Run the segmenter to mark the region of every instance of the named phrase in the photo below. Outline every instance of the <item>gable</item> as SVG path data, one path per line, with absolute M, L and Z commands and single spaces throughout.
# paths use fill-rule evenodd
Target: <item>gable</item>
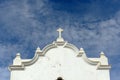
M 101 53 L 100 58 L 89 58 L 87 57 L 85 51 L 81 47 L 80 50 L 75 46 L 74 45 L 69 43 L 66 41 L 60 36 L 59 36 L 56 41 L 55 41 L 51 44 L 47 45 L 46 47 L 41 50 L 42 49 L 38 48 L 37 49 L 33 58 L 31 59 L 21 59 L 20 54 L 17 54 L 16 57 L 13 62 L 13 65 L 10 66 L 9 69 L 11 72 L 11 80 L 58 80 L 56 79 L 60 77 L 64 80 L 101 80 L 102 77 L 102 80 L 109 80 L 109 71 L 110 67 L 108 63 L 107 57 L 105 56 L 103 52 Z M 62 31 L 61 29 L 60 31 Z M 85 77 L 86 76 L 88 77 Z

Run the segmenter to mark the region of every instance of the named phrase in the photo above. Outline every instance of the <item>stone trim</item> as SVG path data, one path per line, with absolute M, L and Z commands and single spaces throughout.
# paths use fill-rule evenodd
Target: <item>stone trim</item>
M 101 65 L 100 61 L 97 66 L 97 70 L 107 70 L 111 69 L 111 65 Z
M 73 50 L 74 51 L 75 51 L 77 56 L 75 57 L 79 57 L 77 58 L 81 57 L 88 63 L 92 65 L 98 65 L 97 69 L 110 69 L 110 66 L 108 65 L 102 65 L 98 64 L 100 63 L 100 59 L 99 61 L 97 60 L 92 60 L 87 57 L 85 52 L 83 50 L 83 53 L 80 53 L 80 51 L 77 47 L 72 44 L 68 43 L 64 41 L 60 42 L 54 41 L 53 43 L 48 45 L 43 48 L 44 49 L 40 51 L 42 52 L 36 52 L 34 57 L 30 60 L 28 62 L 27 60 L 25 61 L 20 60 L 22 61 L 21 64 L 22 65 L 13 65 L 9 66 L 9 70 L 24 70 L 25 66 L 29 66 L 35 63 L 39 58 L 40 57 L 44 57 L 47 51 L 51 50 L 49 49 L 57 48 L 59 46 L 63 46 L 64 48 L 68 48 Z

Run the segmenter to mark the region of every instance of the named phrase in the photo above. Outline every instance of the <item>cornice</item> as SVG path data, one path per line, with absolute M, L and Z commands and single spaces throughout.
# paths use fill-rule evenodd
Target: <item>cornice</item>
M 97 70 L 107 70 L 111 69 L 111 65 L 103 65 L 99 62 L 97 65 Z
M 97 65 L 97 69 L 99 70 L 100 69 L 110 69 L 110 66 L 108 65 L 104 65 L 100 64 L 100 58 L 96 59 L 92 58 L 88 58 L 86 55 L 85 51 L 83 49 L 79 50 L 76 46 L 65 41 L 60 42 L 54 41 L 53 43 L 46 46 L 40 51 L 38 51 L 36 52 L 34 57 L 32 59 L 28 60 L 21 60 L 21 65 L 13 65 L 9 66 L 9 70 L 25 70 L 23 69 L 27 66 L 29 66 L 35 63 L 39 58 L 40 57 L 45 57 L 46 52 L 50 50 L 50 49 L 57 48 L 59 46 L 63 46 L 63 48 L 68 48 L 73 50 L 73 52 L 74 50 L 77 56 L 75 57 L 80 58 L 80 56 L 83 60 L 84 58 L 84 61 L 91 65 Z

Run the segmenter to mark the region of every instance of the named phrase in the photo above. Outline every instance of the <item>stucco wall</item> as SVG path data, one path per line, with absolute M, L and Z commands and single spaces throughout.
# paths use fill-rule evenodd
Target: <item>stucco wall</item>
M 56 48 L 51 49 L 44 55 L 46 56 L 40 56 L 38 60 L 33 64 L 29 66 L 26 66 L 24 70 L 12 70 L 11 73 L 11 80 L 55 80 L 59 77 L 61 77 L 65 80 L 109 80 L 109 70 L 97 70 L 97 65 L 92 65 L 86 61 L 81 57 L 77 57 L 77 53 L 71 49 L 67 48 L 63 48 L 63 46 L 59 46 Z

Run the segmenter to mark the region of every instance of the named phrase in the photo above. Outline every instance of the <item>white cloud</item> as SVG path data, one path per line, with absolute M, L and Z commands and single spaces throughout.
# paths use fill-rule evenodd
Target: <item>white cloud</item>
M 113 18 L 106 20 L 95 22 L 89 22 L 91 23 L 87 22 L 89 23 L 86 22 L 85 24 L 79 23 L 75 24 L 77 23 L 74 21 L 70 23 L 68 23 L 72 25 L 69 25 L 73 27 L 68 27 L 66 28 L 68 31 L 65 36 L 66 37 L 70 40 L 68 41 L 75 42 L 76 45 L 85 47 L 87 49 L 91 52 L 93 52 L 95 55 L 97 51 L 97 53 L 100 51 L 105 51 L 107 55 L 111 56 L 114 55 L 119 55 L 119 53 L 118 53 L 120 49 L 119 47 L 120 45 L 119 43 L 120 39 L 120 24 L 118 23 L 119 19 L 118 17 L 119 17 L 118 15 L 119 11 Z M 117 20 L 116 18 L 117 16 Z
M 2 12 L 0 12 L 0 16 L 1 20 L 0 21 L 5 24 L 5 28 L 8 33 L 9 33 L 10 37 L 15 37 L 19 38 L 19 42 L 22 43 L 15 46 L 17 46 L 19 45 L 22 51 L 23 48 L 28 45 L 29 41 L 33 47 L 35 45 L 42 45 L 49 42 L 49 40 L 56 37 L 56 35 L 57 35 L 55 30 L 57 29 L 56 26 L 62 26 L 65 30 L 63 34 L 65 34 L 63 36 L 69 41 L 74 43 L 79 47 L 83 46 L 84 47 L 89 50 L 89 47 L 93 47 L 96 49 L 93 49 L 90 51 L 95 53 L 100 51 L 101 50 L 108 52 L 108 54 L 112 55 L 119 54 L 116 52 L 120 49 L 119 48 L 115 48 L 119 46 L 119 44 L 118 43 L 120 38 L 119 37 L 118 35 L 120 34 L 119 31 L 119 12 L 112 18 L 108 20 L 103 21 L 93 22 L 90 21 L 92 17 L 91 17 L 88 19 L 84 19 L 88 21 L 88 24 L 87 22 L 84 24 L 79 21 L 83 21 L 81 20 L 76 20 L 79 19 L 75 17 L 71 18 L 70 15 L 65 14 L 67 13 L 60 13 L 58 12 L 54 14 L 54 12 L 51 7 L 50 5 L 45 5 L 49 3 L 48 2 L 47 0 L 36 0 L 35 3 L 31 4 L 27 4 L 30 2 L 26 0 L 22 0 L 21 3 L 12 1 L 3 5 L 3 7 L 1 7 Z M 86 18 L 87 15 L 90 16 L 88 14 L 84 17 Z M 111 54 L 109 53 L 110 51 L 111 53 Z M 109 46 L 112 45 L 111 47 Z
M 120 15 L 120 11 L 118 11 L 115 15 L 115 16 L 110 19 L 101 21 L 96 21 L 92 16 L 87 14 L 83 19 L 89 22 L 84 23 L 81 23 L 82 19 L 78 17 L 74 17 L 66 13 L 61 13 L 56 11 L 54 12 L 51 7 L 52 6 L 48 5 L 48 1 L 46 0 L 36 0 L 35 3 L 31 4 L 28 4 L 29 0 L 24 0 L 20 1 L 11 1 L 7 3 L 2 4 L 2 7 L 0 7 L 0 24 L 1 22 L 4 26 L 5 31 L 3 31 L 3 35 L 5 35 L 6 37 L 10 37 L 10 39 L 16 37 L 19 39 L 18 43 L 12 44 L 9 42 L 5 41 L 3 42 L 7 44 L 2 44 L 3 41 L 1 42 L 0 47 L 0 60 L 4 60 L 3 61 L 2 65 L 4 62 L 6 65 L 5 61 L 9 61 L 12 62 L 13 57 L 15 57 L 16 52 L 23 52 L 21 56 L 25 56 L 24 59 L 25 57 L 35 53 L 29 53 L 28 45 L 29 46 L 35 47 L 39 46 L 42 47 L 46 44 L 53 41 L 57 37 L 57 33 L 56 31 L 57 27 L 62 26 L 63 30 L 64 28 L 63 36 L 67 41 L 72 43 L 76 45 L 78 47 L 84 47 L 88 53 L 86 54 L 93 55 L 98 55 L 100 51 L 105 51 L 108 56 L 113 56 L 119 55 L 120 45 L 119 43 L 120 39 Z M 4 69 L 0 68 L 0 72 L 3 72 L 3 74 L 0 74 L 0 77 L 5 78 L 2 80 L 7 80 L 8 77 L 7 68 Z M 9 33 L 6 36 L 5 34 L 5 33 Z M 28 53 L 23 53 L 26 52 Z

